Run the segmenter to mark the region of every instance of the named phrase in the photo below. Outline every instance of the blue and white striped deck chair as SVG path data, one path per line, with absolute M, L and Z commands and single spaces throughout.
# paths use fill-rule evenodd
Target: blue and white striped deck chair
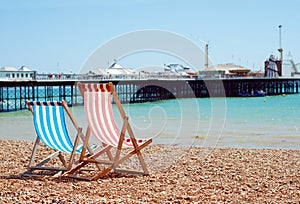
M 82 132 L 82 128 L 78 126 L 76 121 L 67 105 L 65 101 L 59 102 L 41 102 L 35 101 L 31 102 L 27 101 L 26 103 L 29 109 L 33 114 L 33 122 L 37 136 L 37 137 L 31 156 L 28 171 L 22 174 L 26 176 L 42 175 L 44 174 L 37 174 L 31 173 L 35 170 L 45 170 L 60 173 L 71 169 L 75 159 L 75 154 L 81 154 L 82 145 L 79 144 L 80 140 L 84 142 L 84 136 Z M 57 151 L 35 165 L 35 158 L 36 154 L 40 141 L 41 141 L 47 146 Z M 68 133 L 65 118 L 64 112 L 67 113 L 75 128 L 77 132 L 75 140 L 73 144 Z M 54 166 L 44 165 L 47 163 L 58 156 L 63 165 L 52 167 Z M 70 155 L 69 162 L 64 159 L 63 153 L 69 153 Z M 92 153 L 91 147 L 88 152 Z

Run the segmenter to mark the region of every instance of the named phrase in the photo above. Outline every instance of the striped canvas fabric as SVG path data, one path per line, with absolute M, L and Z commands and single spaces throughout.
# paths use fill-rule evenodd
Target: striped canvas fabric
M 84 90 L 84 92 L 111 92 L 109 85 L 110 84 L 81 84 L 81 85 Z
M 44 144 L 51 148 L 62 152 L 71 153 L 73 149 L 73 145 L 70 139 L 65 122 L 64 109 L 61 102 L 30 102 L 31 107 L 32 106 L 34 114 L 34 119 L 33 117 L 35 129 L 37 134 Z M 77 150 L 76 148 L 76 153 L 80 154 L 83 145 L 78 145 Z
M 117 147 L 119 140 L 120 133 L 115 123 L 114 116 L 113 117 L 111 98 L 111 92 L 105 91 L 106 89 L 96 89 L 102 91 L 90 91 L 90 89 L 86 89 L 84 96 L 84 107 L 88 123 L 91 130 L 94 136 L 100 141 L 115 147 Z M 134 146 L 129 138 L 124 140 L 123 144 L 123 148 Z M 141 143 L 146 140 L 137 140 L 137 143 Z

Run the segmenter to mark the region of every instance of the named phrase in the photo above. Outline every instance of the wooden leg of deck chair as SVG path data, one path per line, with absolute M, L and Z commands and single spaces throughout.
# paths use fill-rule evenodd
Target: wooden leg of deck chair
M 69 176 L 73 174 L 78 170 L 87 164 L 84 162 L 82 162 L 78 164 L 70 170 L 65 173 L 64 176 Z
M 100 173 L 93 176 L 88 176 L 76 175 L 75 173 L 85 166 L 87 164 L 91 162 L 82 161 L 84 162 L 82 162 L 75 167 L 63 174 L 63 176 L 85 180 L 89 180 L 89 181 L 93 180 L 97 180 L 97 179 L 102 177 L 111 171 L 111 167 L 109 167 L 101 171 Z
M 131 139 L 135 150 L 137 155 L 142 168 L 145 174 L 148 175 L 149 173 L 145 162 L 140 151 L 143 148 L 152 142 L 152 140 L 149 140 L 144 143 L 145 145 L 146 143 L 146 145 L 142 147 L 143 146 L 138 146 L 138 145 L 135 138 L 132 130 L 130 125 L 128 124 L 127 130 L 129 135 Z
M 90 155 L 94 155 L 94 154 L 93 150 L 89 147 L 89 140 L 91 132 L 90 128 L 88 126 L 87 128 L 85 137 L 83 141 L 84 141 L 83 148 L 80 155 L 79 161 L 83 161 L 86 156 L 87 156 L 86 154 L 86 150 L 88 150 L 89 154 Z M 101 171 L 101 168 L 97 163 L 96 165 L 99 171 L 100 169 Z M 82 136 L 82 131 L 81 134 Z
M 66 169 L 68 166 L 68 165 L 64 157 L 61 153 L 60 151 L 58 155 L 58 156 L 60 160 L 63 164 Z
M 32 171 L 37 170 L 55 170 L 59 171 L 60 170 L 65 170 L 63 169 L 58 169 L 57 167 L 57 169 L 49 167 L 47 167 L 43 166 L 54 158 L 59 155 L 59 151 L 55 152 L 37 164 L 32 166 L 29 166 L 28 170 L 26 172 L 19 174 L 22 176 L 33 176 L 36 174 L 32 174 Z
M 136 150 L 135 149 L 133 150 L 121 158 L 117 163 L 118 166 L 120 164 L 130 157 L 136 154 Z M 139 146 L 141 151 L 141 149 L 142 149 L 148 145 L 152 142 L 152 139 L 150 139 L 148 140 Z
M 87 164 L 90 163 L 95 163 L 99 171 L 104 172 L 101 168 L 101 167 L 98 161 L 97 162 L 97 157 L 98 157 L 103 154 L 109 152 L 112 147 L 113 146 L 105 145 L 107 146 L 98 152 L 88 157 L 84 158 L 83 159 L 81 162 L 71 169 L 67 171 L 67 172 L 62 175 L 65 176 L 82 179 L 88 180 L 92 180 L 94 178 L 83 177 L 79 176 L 75 176 L 74 174 Z M 100 175 L 100 177 L 103 176 L 103 175 Z M 107 170 L 108 172 L 111 170 Z M 108 173 L 103 174 L 105 175 L 106 174 Z M 108 164 L 110 164 L 109 162 Z
M 111 152 L 109 149 L 106 153 L 110 161 L 113 161 L 113 157 Z M 109 146 L 107 144 L 103 143 L 102 144 L 104 147 Z
M 100 173 L 96 175 L 93 177 L 92 176 L 92 180 L 96 180 L 104 176 L 109 173 L 112 169 L 113 168 L 109 167 L 107 168 Z
M 75 138 L 74 146 L 73 150 L 72 150 L 68 165 L 67 169 L 70 170 L 72 167 L 74 162 L 76 151 L 76 149 L 79 143 L 79 138 L 81 133 L 82 135 L 82 129 L 80 126 L 77 131 L 76 140 Z
M 83 141 L 84 141 L 83 148 L 84 146 L 84 151 L 82 155 L 81 154 L 82 159 L 86 154 L 86 151 L 87 149 L 90 155 L 94 154 L 93 150 L 89 145 L 89 140 L 91 132 L 90 128 L 88 126 L 85 137 Z
M 119 139 L 119 140 L 116 153 L 115 158 L 114 157 L 112 168 L 114 169 L 119 165 L 116 165 L 116 164 L 120 157 L 120 155 L 122 148 L 123 142 L 125 137 L 125 133 L 128 123 L 128 117 L 125 117 L 124 120 L 122 127 L 121 132 Z
M 42 161 L 36 165 L 36 167 L 40 167 L 47 163 L 60 154 L 59 153 L 57 150 L 56 152 L 55 152 L 46 158 Z
M 144 175 L 149 175 L 149 171 L 148 170 L 145 162 L 140 151 L 137 152 L 138 158 L 139 160 L 144 173 L 146 174 Z
M 140 145 L 137 150 L 136 148 L 136 153 L 138 157 L 140 163 L 143 170 L 146 175 L 149 175 L 149 170 L 148 172 L 147 166 L 144 160 L 140 150 Z
M 91 181 L 92 179 L 92 177 L 84 176 L 76 174 L 74 174 L 87 164 L 89 163 L 86 162 L 82 162 L 80 163 L 76 166 L 70 170 L 64 173 L 62 176 L 66 176 L 67 177 L 79 179 Z
M 137 152 L 136 148 L 135 150 L 134 148 L 133 150 L 124 156 L 119 160 L 115 163 L 116 167 L 118 166 L 130 157 L 138 153 Z M 149 173 L 147 169 L 146 165 L 143 158 L 142 158 L 143 157 L 139 158 L 139 162 L 141 158 L 142 161 L 141 165 L 145 175 L 148 175 Z M 139 146 L 139 150 L 138 151 L 140 151 L 141 150 L 152 142 L 152 139 L 150 139 L 148 140 Z M 117 170 L 120 171 L 120 170 L 121 169 Z M 143 165 L 144 163 L 144 167 Z
M 86 134 L 83 146 L 83 148 L 80 155 L 80 160 L 81 162 L 84 158 L 86 153 L 86 149 L 88 145 L 89 140 L 91 132 L 89 126 L 86 131 Z
M 103 154 L 108 152 L 113 147 L 108 145 L 105 147 L 100 151 L 88 157 L 83 159 L 83 161 L 85 161 L 91 159 L 97 159 L 97 157 L 101 156 Z
M 91 132 L 89 127 L 87 127 L 85 138 L 82 133 L 82 129 L 79 134 L 80 134 L 81 139 L 83 139 L 83 147 L 80 155 L 79 162 L 85 160 L 83 159 L 87 156 L 86 154 L 86 150 L 88 150 L 89 154 L 89 155 L 93 155 L 94 154 L 93 150 L 89 147 L 89 140 Z M 96 165 L 99 170 L 101 169 L 99 165 L 97 163 Z
M 39 145 L 40 139 L 37 135 L 37 138 L 35 142 L 33 150 L 31 156 L 28 167 L 34 166 L 33 165 L 34 161 L 36 152 Z

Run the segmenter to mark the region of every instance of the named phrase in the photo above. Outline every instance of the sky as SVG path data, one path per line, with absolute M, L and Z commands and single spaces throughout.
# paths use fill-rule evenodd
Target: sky
M 18 68 L 25 66 L 40 73 L 48 73 L 69 72 L 78 73 L 92 54 L 100 47 L 118 36 L 137 31 L 151 29 L 167 31 L 186 38 L 204 50 L 205 42 L 209 42 L 209 56 L 212 64 L 234 63 L 250 68 L 254 71 L 262 70 L 264 61 L 272 54 L 279 56 L 277 49 L 279 48 L 279 25 L 282 25 L 281 35 L 285 60 L 290 52 L 295 62 L 300 62 L 300 0 L 283 1 L 275 0 L 254 0 L 250 1 L 230 0 L 225 1 L 219 0 L 202 1 L 198 0 L 174 0 L 170 1 L 158 0 L 113 0 L 109 1 L 91 0 L 26 0 L 15 0 L 9 1 L 1 0 L 0 9 L 0 22 L 1 28 L 0 47 L 0 67 L 11 66 Z M 170 63 L 183 63 L 179 58 L 162 53 L 141 52 L 128 56 L 117 62 L 124 67 L 139 68 L 153 66 L 159 66 Z

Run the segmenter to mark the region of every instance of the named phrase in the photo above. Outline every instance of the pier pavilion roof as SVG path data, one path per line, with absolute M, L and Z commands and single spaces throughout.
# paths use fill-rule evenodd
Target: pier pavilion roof
M 113 64 L 106 69 L 104 68 L 99 68 L 95 70 L 94 69 L 94 73 L 104 75 L 133 75 L 135 74 L 135 70 L 130 68 L 124 68 L 120 65 L 115 62 Z
M 108 74 L 117 75 L 122 75 L 135 74 L 135 71 L 133 69 L 127 68 L 109 68 L 106 70 Z
M 117 63 L 115 62 L 110 66 L 109 65 L 108 69 L 123 69 L 123 67 Z
M 5 66 L 1 68 L 0 71 L 18 71 L 18 69 L 14 67 L 6 66 Z

